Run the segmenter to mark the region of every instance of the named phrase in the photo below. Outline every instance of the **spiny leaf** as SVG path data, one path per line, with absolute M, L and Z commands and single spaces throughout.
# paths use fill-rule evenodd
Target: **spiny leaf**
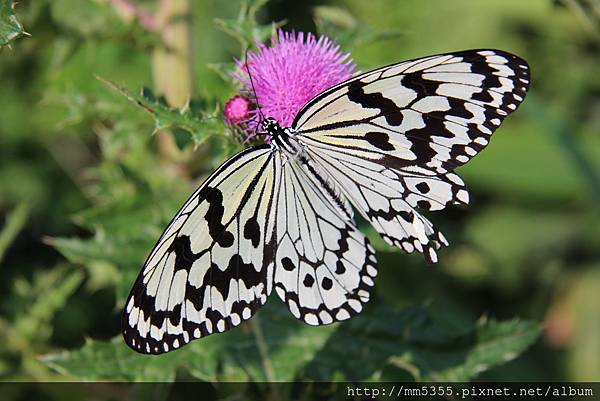
M 264 42 L 271 38 L 274 31 L 279 27 L 284 25 L 284 22 L 274 23 L 263 26 L 259 26 L 252 22 L 244 21 L 240 23 L 235 19 L 222 19 L 216 18 L 214 21 L 216 27 L 239 41 L 243 49 L 247 48 L 252 44 L 251 40 L 255 42 Z M 246 38 L 253 38 L 250 40 Z
M 144 241 L 145 234 L 141 233 L 137 238 L 136 242 L 134 237 L 107 235 L 100 229 L 92 239 L 66 238 L 55 238 L 47 239 L 46 242 L 58 249 L 63 255 L 73 263 L 84 264 L 84 265 L 100 261 L 108 262 L 116 264 L 126 264 L 135 262 L 136 266 L 140 263 L 140 250 L 146 250 L 153 241 Z
M 117 302 L 122 303 L 129 292 L 130 286 L 134 280 L 143 261 L 143 255 L 150 249 L 156 235 L 145 235 L 143 231 L 136 236 L 122 235 L 105 235 L 103 231 L 97 231 L 96 235 L 90 239 L 68 238 L 55 238 L 47 239 L 46 242 L 53 246 L 67 258 L 70 262 L 81 265 L 90 273 L 91 287 L 100 287 L 110 285 L 116 285 Z
M 181 108 L 172 108 L 167 105 L 163 98 L 155 96 L 149 89 L 143 88 L 140 94 L 134 94 L 114 82 L 98 77 L 97 78 L 101 81 L 124 96 L 129 100 L 154 116 L 155 122 L 155 131 L 166 129 L 179 128 L 188 132 L 196 145 L 201 144 L 210 136 L 224 131 L 224 126 L 217 109 L 210 113 L 201 111 L 191 110 L 188 105 Z
M 539 333 L 539 325 L 530 322 L 482 320 L 475 325 L 458 328 L 452 328 L 443 324 L 431 315 L 427 307 L 417 307 L 399 311 L 383 306 L 367 307 L 360 319 L 354 319 L 340 326 L 315 357 L 312 363 L 305 367 L 305 371 L 314 380 L 327 380 L 336 372 L 341 373 L 346 380 L 378 380 L 385 365 L 390 363 L 408 371 L 412 374 L 415 380 L 460 381 L 467 381 L 483 371 L 516 357 L 535 341 Z M 358 365 L 354 359 L 347 359 L 347 349 L 353 349 L 356 357 L 362 362 Z
M 12 0 L 0 0 L 0 46 L 7 45 L 11 41 L 25 33 L 22 25 L 17 18 L 14 12 L 14 5 Z
M 128 350 L 120 337 L 109 343 L 90 342 L 80 350 L 56 355 L 48 355 L 44 360 L 53 368 L 68 375 L 88 379 L 134 379 L 144 377 L 141 371 L 162 373 L 162 379 L 173 379 L 176 369 L 184 369 L 193 376 L 206 381 L 264 381 L 268 379 L 279 381 L 290 381 L 298 379 L 329 380 L 334 376 L 346 380 L 373 380 L 379 378 L 384 367 L 391 363 L 411 371 L 415 379 L 436 380 L 468 380 L 484 370 L 517 356 L 535 340 L 539 331 L 538 325 L 528 322 L 482 320 L 475 325 L 458 329 L 450 329 L 434 320 L 425 306 L 397 311 L 384 306 L 374 305 L 363 312 L 360 317 L 344 323 L 316 328 L 298 323 L 279 302 L 272 300 L 253 319 L 252 324 L 259 325 L 262 338 L 245 323 L 239 328 L 195 342 L 181 350 L 156 358 L 149 358 Z M 84 377 L 79 372 L 84 365 L 88 367 Z M 270 366 L 271 375 L 265 373 L 265 365 Z M 348 358 L 348 349 L 353 349 L 353 358 Z M 259 351 L 259 342 L 264 348 Z
M 184 349 L 155 358 L 139 354 L 129 349 L 120 336 L 109 342 L 101 342 L 89 341 L 79 350 L 46 355 L 43 359 L 50 367 L 65 375 L 90 380 L 157 380 L 168 381 L 173 380 L 178 369 L 183 369 L 193 376 L 206 381 L 245 381 L 249 379 L 257 381 L 266 381 L 266 376 L 263 370 L 263 361 L 257 345 L 256 338 L 246 323 L 234 330 L 212 336 L 191 344 Z M 334 327 L 324 327 L 322 331 L 300 324 L 292 318 L 280 303 L 271 302 L 269 306 L 262 311 L 256 322 L 260 322 L 275 375 L 274 380 L 287 381 L 292 380 L 298 367 L 310 361 L 315 352 L 322 346 Z

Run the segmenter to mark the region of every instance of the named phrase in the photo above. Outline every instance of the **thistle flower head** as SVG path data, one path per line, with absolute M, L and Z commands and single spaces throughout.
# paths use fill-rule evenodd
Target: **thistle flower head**
M 227 123 L 234 124 L 241 124 L 246 122 L 250 116 L 251 110 L 251 104 L 250 100 L 243 96 L 238 95 L 235 96 L 226 103 L 224 107 L 224 116 Z
M 349 53 L 343 53 L 335 42 L 324 36 L 317 38 L 312 34 L 297 33 L 278 30 L 277 35 L 272 38 L 272 46 L 258 43 L 256 52 L 248 52 L 245 62 L 237 61 L 238 68 L 233 77 L 241 83 L 243 94 L 262 109 L 262 117 L 258 108 L 249 111 L 249 118 L 247 122 L 247 129 L 251 138 L 264 117 L 274 117 L 282 126 L 290 126 L 295 116 L 308 101 L 326 89 L 350 78 L 355 68 Z

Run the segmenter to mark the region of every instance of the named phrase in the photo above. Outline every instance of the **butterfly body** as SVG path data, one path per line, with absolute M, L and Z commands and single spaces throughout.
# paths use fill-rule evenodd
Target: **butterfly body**
M 295 132 L 290 128 L 288 127 L 283 128 L 275 119 L 269 117 L 264 120 L 262 126 L 263 134 L 271 138 L 272 144 L 275 150 L 279 150 L 286 154 L 287 157 L 292 159 L 298 156 L 302 152 L 302 148 L 300 144 L 294 137 Z
M 526 61 L 500 50 L 470 50 L 407 61 L 364 73 L 329 89 L 309 101 L 296 116 L 290 127 L 283 127 L 271 117 L 262 122 L 263 133 L 271 137 L 270 143 L 247 149 L 225 162 L 198 188 L 172 220 L 147 259 L 127 301 L 123 315 L 123 334 L 128 346 L 141 353 L 158 354 L 174 350 L 197 338 L 228 330 L 248 319 L 265 303 L 273 288 L 295 318 L 314 326 L 346 320 L 362 311 L 377 277 L 377 262 L 373 247 L 357 227 L 354 218 L 355 209 L 390 244 L 409 252 L 420 251 L 428 262 L 437 262 L 437 250 L 449 242 L 420 211 L 437 211 L 453 204 L 468 204 L 469 197 L 462 179 L 452 171 L 467 162 L 488 144 L 491 134 L 524 98 L 529 84 L 529 71 Z

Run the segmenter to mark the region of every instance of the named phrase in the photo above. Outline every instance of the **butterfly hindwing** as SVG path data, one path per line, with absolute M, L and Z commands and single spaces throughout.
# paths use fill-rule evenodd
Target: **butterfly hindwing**
M 370 297 L 369 293 L 377 274 L 377 264 L 374 251 L 368 240 L 357 228 L 350 214 L 344 209 L 345 201 L 335 188 L 331 188 L 310 165 L 310 160 L 301 157 L 286 164 L 280 190 L 277 210 L 287 214 L 278 216 L 277 232 L 278 244 L 276 253 L 275 290 L 295 317 L 311 325 L 327 324 L 346 319 L 360 312 Z
M 191 196 L 166 229 L 150 255 L 127 300 L 123 318 L 123 333 L 127 343 L 135 350 L 143 353 L 160 354 L 184 345 L 193 339 L 228 330 L 251 317 L 258 308 L 264 304 L 272 288 L 273 258 L 275 248 L 274 223 L 272 209 L 281 169 L 280 160 L 269 145 L 263 145 L 240 153 L 225 163 Z
M 426 176 L 402 173 L 365 159 L 349 155 L 341 159 L 324 150 L 315 151 L 309 148 L 307 152 L 340 187 L 347 198 L 373 226 L 390 245 L 397 246 L 409 253 L 416 251 L 423 253 L 430 262 L 435 262 L 437 258 L 435 250 L 448 243 L 441 233 L 423 216 L 416 209 L 439 210 L 451 204 L 468 204 L 469 197 L 463 182 L 455 173 L 448 173 L 437 176 Z

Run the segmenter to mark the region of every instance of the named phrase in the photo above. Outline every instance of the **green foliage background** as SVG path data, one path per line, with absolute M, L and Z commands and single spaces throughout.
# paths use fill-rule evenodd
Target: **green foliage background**
M 191 56 L 182 61 L 193 67 L 190 102 L 179 108 L 170 106 L 156 89 L 156 73 L 170 75 L 156 64 L 156 52 L 164 48 L 160 31 L 118 9 L 118 1 L 41 0 L 21 2 L 13 12 L 10 1 L 0 2 L 0 133 L 0 212 L 4 217 L 0 239 L 0 377 L 5 380 L 207 380 L 211 381 L 300 380 L 580 380 L 600 380 L 600 108 L 600 6 L 598 1 L 503 0 L 477 1 L 314 0 L 309 2 L 204 0 L 191 2 L 191 12 L 183 18 L 191 34 Z M 427 267 L 420 256 L 402 254 L 386 246 L 367 226 L 363 227 L 377 245 L 381 271 L 373 301 L 360 316 L 343 324 L 314 328 L 295 321 L 275 298 L 249 323 L 227 333 L 209 337 L 163 357 L 140 356 L 127 348 L 119 336 L 119 312 L 141 264 L 170 218 L 204 177 L 243 145 L 222 123 L 220 106 L 237 91 L 227 76 L 236 58 L 257 39 L 266 40 L 275 26 L 324 33 L 336 38 L 363 70 L 402 60 L 454 50 L 488 47 L 512 51 L 530 62 L 534 85 L 522 108 L 502 125 L 488 149 L 459 171 L 471 189 L 472 205 L 467 209 L 454 208 L 431 216 L 452 243 L 435 267 Z M 160 10 L 153 0 L 137 4 L 158 18 Z M 23 25 L 32 37 L 22 36 Z

